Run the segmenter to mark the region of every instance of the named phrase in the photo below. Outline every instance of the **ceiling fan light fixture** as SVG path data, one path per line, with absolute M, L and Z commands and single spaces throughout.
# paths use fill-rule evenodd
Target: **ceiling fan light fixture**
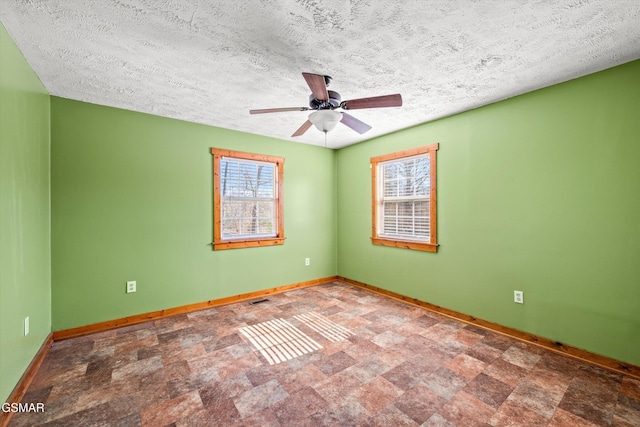
M 338 123 L 342 118 L 342 113 L 332 110 L 321 110 L 314 112 L 309 115 L 309 121 L 315 125 L 320 131 L 326 133 L 334 129 Z

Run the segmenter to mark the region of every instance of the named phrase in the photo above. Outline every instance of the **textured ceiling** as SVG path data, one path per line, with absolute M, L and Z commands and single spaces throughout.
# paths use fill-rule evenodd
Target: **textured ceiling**
M 328 134 L 328 147 L 336 148 L 473 108 L 640 58 L 640 0 L 416 0 L 412 1 L 348 0 L 1 0 L 0 15 L 1 20 L 51 95 L 311 144 L 324 145 L 324 135 L 313 127 L 300 137 L 289 137 L 307 118 L 308 112 L 249 115 L 249 109 L 307 106 L 310 92 L 300 72 L 332 75 L 331 89 L 341 93 L 343 100 L 396 93 L 403 94 L 403 107 L 351 111 L 352 115 L 374 127 L 362 136 L 342 124 Z

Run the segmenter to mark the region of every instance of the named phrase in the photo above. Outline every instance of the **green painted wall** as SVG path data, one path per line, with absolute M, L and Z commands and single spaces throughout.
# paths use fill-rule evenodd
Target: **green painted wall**
M 640 122 L 640 61 L 335 151 L 49 96 L 4 29 L 0 27 L 0 234 L 0 397 L 5 400 L 49 332 L 161 309 L 338 274 L 635 364 L 640 364 Z M 287 242 L 282 246 L 212 252 L 212 161 L 209 149 L 213 146 L 285 157 L 285 227 Z M 435 254 L 370 245 L 370 157 L 439 141 L 439 252 Z M 513 289 L 525 291 L 525 305 L 512 303 Z M 126 295 L 125 281 L 138 281 L 138 293 Z M 31 335 L 22 337 L 23 318 L 31 318 Z M 311 266 L 304 267 L 304 257 L 311 257 Z
M 4 402 L 9 396 L 17 382 L 51 331 L 51 306 L 50 277 L 51 259 L 49 162 L 50 158 L 50 98 L 43 86 L 12 40 L 4 27 L 0 23 L 0 401 Z M 30 334 L 24 337 L 24 318 L 30 317 Z
M 612 69 L 342 149 L 338 153 L 338 271 L 340 275 L 634 364 L 640 364 L 640 60 Z M 370 241 L 371 217 L 369 157 L 436 142 L 441 143 L 438 155 L 438 212 L 439 252 L 435 254 L 372 245 Z M 515 289 L 524 291 L 525 305 L 512 302 Z
M 132 315 L 334 275 L 337 271 L 336 257 L 335 152 L 327 149 L 59 98 L 52 97 L 52 313 L 54 331 Z M 209 149 L 213 146 L 285 157 L 285 244 L 281 246 L 213 251 L 210 243 L 213 238 L 212 156 Z M 137 294 L 125 294 L 126 280 L 137 280 Z M 304 257 L 311 257 L 311 265 L 305 268 Z

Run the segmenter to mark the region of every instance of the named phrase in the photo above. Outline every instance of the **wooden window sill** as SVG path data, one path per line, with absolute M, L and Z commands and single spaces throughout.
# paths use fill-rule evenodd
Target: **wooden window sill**
M 245 240 L 231 240 L 217 241 L 211 242 L 215 250 L 222 250 L 253 247 L 269 246 L 280 245 L 284 244 L 285 238 L 276 237 L 274 238 L 249 239 Z
M 438 244 L 418 242 L 413 241 L 401 240 L 395 240 L 377 237 L 371 238 L 373 244 L 378 245 L 401 248 L 417 250 L 429 252 L 437 252 Z

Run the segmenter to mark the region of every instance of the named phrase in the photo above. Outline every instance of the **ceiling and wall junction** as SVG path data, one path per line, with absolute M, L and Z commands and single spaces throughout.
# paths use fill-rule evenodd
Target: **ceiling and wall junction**
M 582 76 L 640 58 L 640 3 L 636 0 L 431 0 L 427 1 L 303 0 L 222 1 L 198 0 L 30 0 L 4 0 L 0 12 L 1 20 L 51 95 L 289 140 L 324 146 L 324 134 L 313 129 L 297 139 L 290 136 L 306 119 L 309 113 L 295 112 L 249 116 L 249 109 L 307 106 L 309 90 L 301 75 L 302 71 L 333 76 L 331 89 L 340 92 L 344 100 L 401 92 L 405 104 L 399 108 L 360 110 L 352 114 L 374 128 L 362 136 L 343 125 L 330 133 L 329 147 L 338 148 Z

